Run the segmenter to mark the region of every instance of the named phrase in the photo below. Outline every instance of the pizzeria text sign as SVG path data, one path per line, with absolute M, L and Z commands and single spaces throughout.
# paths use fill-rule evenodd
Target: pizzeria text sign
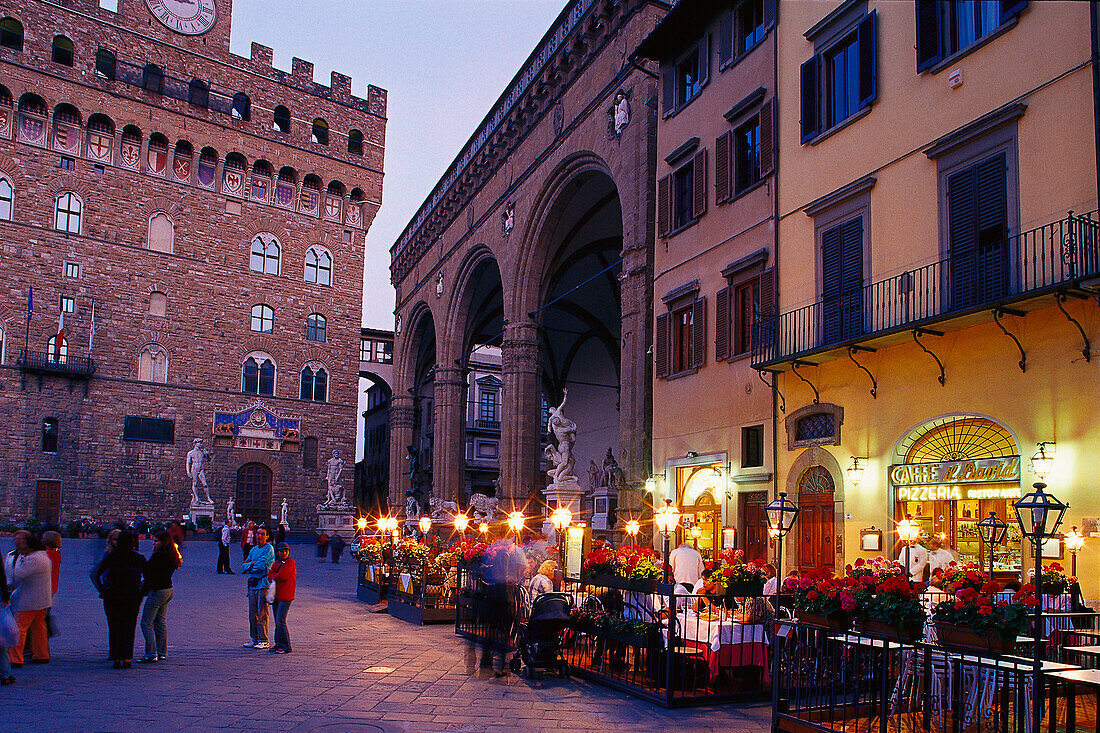
M 923 486 L 1000 482 L 1019 482 L 1021 474 L 1020 456 L 1008 456 L 1008 457 L 929 463 L 893 465 L 890 469 L 890 481 L 896 487 Z

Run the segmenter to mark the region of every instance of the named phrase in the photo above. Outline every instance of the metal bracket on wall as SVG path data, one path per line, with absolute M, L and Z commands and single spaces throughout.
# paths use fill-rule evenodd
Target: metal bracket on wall
M 1075 326 L 1079 332 L 1084 342 L 1084 346 L 1081 352 L 1087 362 L 1091 362 L 1091 346 L 1087 335 L 1081 324 L 1068 313 L 1062 304 L 1070 297 L 1066 293 L 1060 292 L 1055 294 L 1056 304 L 1067 320 Z M 1074 297 L 1082 298 L 1088 296 L 1080 295 L 1073 293 Z
M 1024 312 L 1002 308 L 993 309 L 993 316 L 996 324 L 1004 334 L 1014 342 L 1020 353 L 1020 358 L 1018 365 L 1022 372 L 1026 372 L 1026 354 L 1019 339 L 1013 334 L 1007 330 L 1001 321 L 1001 317 L 1007 314 L 1023 318 L 1026 314 Z
M 798 371 L 798 366 L 818 366 L 813 363 L 796 360 L 792 362 L 792 371 L 798 378 L 810 386 L 815 396 L 813 400 L 813 404 L 819 404 L 819 393 L 816 387 L 805 377 Z
M 920 341 L 920 337 L 926 335 L 932 335 L 942 337 L 944 333 L 927 329 L 918 328 L 913 330 L 913 337 L 915 342 L 922 350 L 933 358 L 937 364 L 940 372 L 938 379 L 941 386 L 945 386 L 945 369 L 940 359 Z
M 778 388 L 778 381 L 776 373 L 772 371 L 772 383 L 769 383 L 765 377 L 767 370 L 758 370 L 758 375 L 761 381 L 775 392 L 778 396 L 780 400 L 780 411 L 785 414 L 785 399 L 782 393 Z
M 858 362 L 855 358 L 854 354 L 860 352 L 875 353 L 876 349 L 855 345 L 850 345 L 848 349 L 848 357 L 855 365 L 866 373 L 871 380 L 872 386 L 870 393 L 873 398 L 877 399 L 877 381 L 868 368 Z

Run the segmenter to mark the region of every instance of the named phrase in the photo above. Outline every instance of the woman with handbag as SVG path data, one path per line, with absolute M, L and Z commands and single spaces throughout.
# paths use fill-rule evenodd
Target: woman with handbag
M 11 674 L 11 667 L 6 648 L 10 645 L 18 644 L 18 627 L 9 606 L 10 596 L 7 585 L 7 580 L 3 563 L 0 563 L 0 685 L 5 686 L 15 683 L 15 679 Z
M 273 604 L 273 612 L 275 623 L 273 652 L 284 654 L 292 652 L 286 619 L 291 603 L 294 599 L 296 586 L 296 563 L 290 556 L 290 545 L 282 541 L 276 547 L 276 560 L 268 574 L 268 578 L 272 581 L 267 594 L 268 601 Z
M 115 669 L 131 667 L 138 612 L 141 606 L 143 583 L 143 574 L 147 563 L 146 558 L 137 552 L 137 537 L 130 529 L 119 532 L 114 550 L 106 554 L 96 567 L 92 574 L 93 581 L 103 600 L 105 614 L 108 622 L 109 656 Z
M 44 551 L 39 539 L 27 531 L 16 532 L 15 541 L 20 553 L 12 572 L 14 589 L 11 598 L 11 609 L 18 625 L 19 637 L 17 645 L 7 650 L 10 663 L 15 667 L 21 667 L 24 661 L 24 648 L 28 641 L 34 664 L 47 664 L 50 657 L 46 619 L 47 610 L 52 606 L 52 563 Z
M 146 595 L 140 624 L 145 644 L 144 656 L 137 661 L 143 663 L 152 663 L 166 659 L 167 637 L 166 613 L 168 604 L 173 596 L 172 575 L 181 566 L 182 558 L 172 537 L 166 530 L 156 533 L 153 550 L 145 569 L 143 591 Z

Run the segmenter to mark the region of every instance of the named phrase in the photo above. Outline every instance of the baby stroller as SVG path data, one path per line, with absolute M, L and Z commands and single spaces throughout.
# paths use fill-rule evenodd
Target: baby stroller
M 527 622 L 519 627 L 518 640 L 519 656 L 522 660 L 524 676 L 529 679 L 534 678 L 538 670 L 556 669 L 562 677 L 569 677 L 569 665 L 561 656 L 561 643 L 562 633 L 569 625 L 572 596 L 562 593 L 544 593 L 535 598 Z

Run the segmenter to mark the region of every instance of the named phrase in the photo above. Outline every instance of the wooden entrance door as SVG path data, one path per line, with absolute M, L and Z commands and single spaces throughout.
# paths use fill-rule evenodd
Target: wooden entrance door
M 753 492 L 744 496 L 744 502 L 742 506 L 742 515 L 744 531 L 744 539 L 743 548 L 746 560 L 768 560 L 768 528 L 766 514 L 764 508 L 767 501 L 767 492 Z
M 62 485 L 60 481 L 54 480 L 38 480 L 36 488 L 35 517 L 43 522 L 58 523 L 60 518 L 61 494 Z
M 266 465 L 259 463 L 249 463 L 241 467 L 237 473 L 236 502 L 236 512 L 241 514 L 242 518 L 246 520 L 250 519 L 260 524 L 270 521 L 271 510 L 272 473 Z
M 799 568 L 802 572 L 821 567 L 831 570 L 835 570 L 834 482 L 827 469 L 821 466 L 813 466 L 804 472 L 798 481 L 798 503 L 801 510 L 798 518 L 799 554 Z

